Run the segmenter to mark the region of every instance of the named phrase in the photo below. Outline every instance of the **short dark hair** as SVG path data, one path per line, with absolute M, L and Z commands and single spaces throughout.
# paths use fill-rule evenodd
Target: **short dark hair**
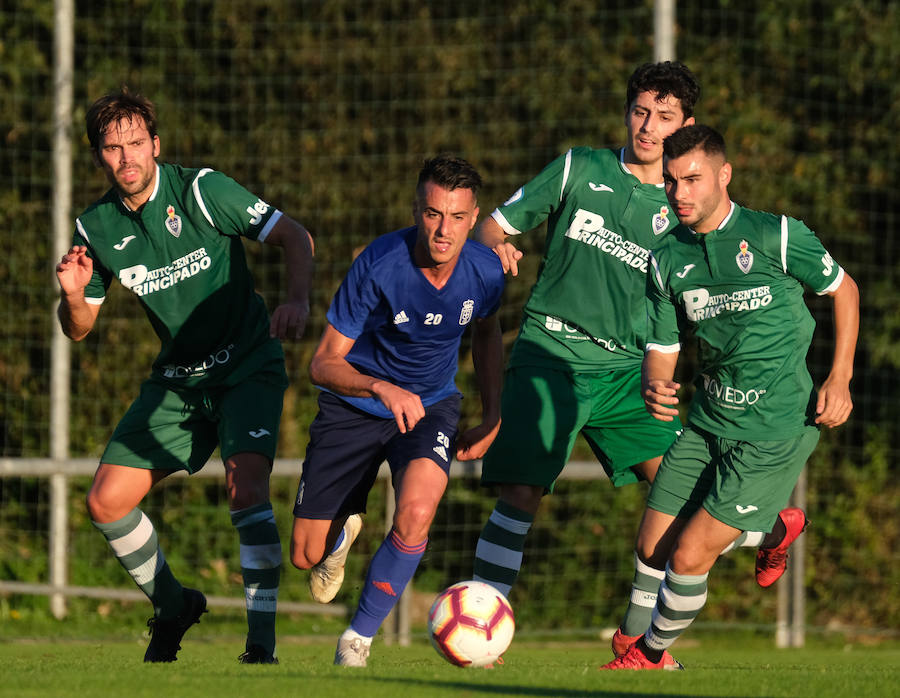
M 151 101 L 136 93 L 130 92 L 126 85 L 117 92 L 108 94 L 95 101 L 88 110 L 85 118 L 87 134 L 92 150 L 99 150 L 101 138 L 109 126 L 116 123 L 122 119 L 132 120 L 138 117 L 142 119 L 152 139 L 157 136 L 157 120 L 155 107 Z
M 638 95 L 643 92 L 657 92 L 657 99 L 663 99 L 670 95 L 680 100 L 682 110 L 685 118 L 693 117 L 693 111 L 700 94 L 700 86 L 694 75 L 683 63 L 676 61 L 666 61 L 657 63 L 646 63 L 637 68 L 629 78 L 626 93 L 625 110 L 630 109 L 631 105 Z
M 706 155 L 721 155 L 723 159 L 727 160 L 725 141 L 721 134 L 710 126 L 698 124 L 682 127 L 667 137 L 663 143 L 663 151 L 665 156 L 669 158 L 677 158 L 697 148 L 702 149 Z
M 479 189 L 482 185 L 481 177 L 473 165 L 461 158 L 448 154 L 441 154 L 425 161 L 418 177 L 416 191 L 420 194 L 424 184 L 430 181 L 451 191 L 460 188 L 470 189 L 476 197 Z

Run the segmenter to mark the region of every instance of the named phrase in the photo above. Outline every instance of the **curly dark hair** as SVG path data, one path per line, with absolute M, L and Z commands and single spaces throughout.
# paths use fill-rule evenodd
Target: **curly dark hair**
M 693 111 L 700 94 L 700 86 L 694 75 L 683 63 L 676 61 L 666 61 L 658 63 L 646 63 L 637 68 L 629 78 L 626 93 L 625 109 L 628 110 L 639 93 L 648 91 L 657 93 L 657 99 L 663 99 L 670 95 L 680 100 L 682 110 L 685 118 L 693 117 Z
M 118 92 L 105 95 L 94 102 L 88 110 L 85 118 L 87 135 L 92 149 L 98 151 L 102 136 L 109 126 L 116 123 L 122 119 L 132 120 L 139 117 L 143 120 L 151 139 L 157 135 L 157 120 L 155 107 L 151 101 L 138 94 L 130 92 L 127 86 L 123 86 Z
M 417 192 L 421 193 L 423 185 L 430 180 L 440 186 L 452 191 L 458 188 L 472 189 L 473 195 L 477 196 L 478 190 L 482 185 L 482 179 L 474 166 L 464 159 L 448 154 L 441 154 L 433 158 L 426 160 L 418 176 L 417 185 Z

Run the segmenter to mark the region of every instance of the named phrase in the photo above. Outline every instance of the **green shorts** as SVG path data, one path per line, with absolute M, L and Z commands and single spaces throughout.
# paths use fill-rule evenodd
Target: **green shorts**
M 665 455 L 649 494 L 647 504 L 649 508 L 674 516 L 688 518 L 702 506 L 716 519 L 739 530 L 770 532 L 780 511 L 785 507 L 803 468 L 818 442 L 819 432 L 817 428 L 807 428 L 800 436 L 785 440 L 767 441 L 739 441 L 720 438 L 689 425 Z
M 219 445 L 223 461 L 238 453 L 247 452 L 260 453 L 272 461 L 275 455 L 284 394 L 287 384 L 283 361 L 275 360 L 234 386 L 209 388 L 177 389 L 152 377 L 142 384 L 140 395 L 132 404 L 117 426 L 101 459 L 101 463 L 156 470 L 187 470 L 190 474 L 200 470 Z
M 483 461 L 482 482 L 486 484 L 502 483 L 541 486 L 550 491 L 569 458 L 578 433 L 583 435 L 613 484 L 619 486 L 639 481 L 631 466 L 663 454 L 674 441 L 682 425 L 680 421 L 662 422 L 652 417 L 645 409 L 640 392 L 640 367 L 592 373 L 574 373 L 533 366 L 512 367 L 506 373 L 501 406 L 502 422 L 498 435 Z

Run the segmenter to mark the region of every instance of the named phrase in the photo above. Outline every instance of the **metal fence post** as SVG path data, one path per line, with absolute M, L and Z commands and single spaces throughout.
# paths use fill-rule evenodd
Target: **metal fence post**
M 71 129 L 74 71 L 74 0 L 54 0 L 54 96 L 52 168 L 53 174 L 52 219 L 53 249 L 57 260 L 67 251 L 71 238 Z M 60 470 L 69 455 L 69 414 L 70 348 L 67 339 L 57 327 L 53 336 L 51 349 L 50 428 L 51 457 Z M 50 477 L 49 582 L 52 588 L 59 590 L 67 585 L 68 569 L 68 544 L 67 477 L 59 471 Z M 50 608 L 56 619 L 66 616 L 66 597 L 59 591 L 50 595 Z

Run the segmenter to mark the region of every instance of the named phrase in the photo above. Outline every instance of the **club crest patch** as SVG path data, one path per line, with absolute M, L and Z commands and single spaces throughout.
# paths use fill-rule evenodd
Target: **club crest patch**
M 739 247 L 740 250 L 736 257 L 737 264 L 740 270 L 745 274 L 749 272 L 752 266 L 754 258 L 753 253 L 749 251 L 749 246 L 746 240 L 741 240 Z
M 463 303 L 459 320 L 459 325 L 463 326 L 468 324 L 472 319 L 474 307 L 474 300 L 468 299 Z
M 652 217 L 652 230 L 655 236 L 664 232 L 668 228 L 669 224 L 668 216 L 669 210 L 667 206 L 662 206 L 659 212 Z
M 174 237 L 179 238 L 182 230 L 182 222 L 181 217 L 175 214 L 175 210 L 172 205 L 168 205 L 166 210 L 167 216 L 165 220 L 165 226 Z

